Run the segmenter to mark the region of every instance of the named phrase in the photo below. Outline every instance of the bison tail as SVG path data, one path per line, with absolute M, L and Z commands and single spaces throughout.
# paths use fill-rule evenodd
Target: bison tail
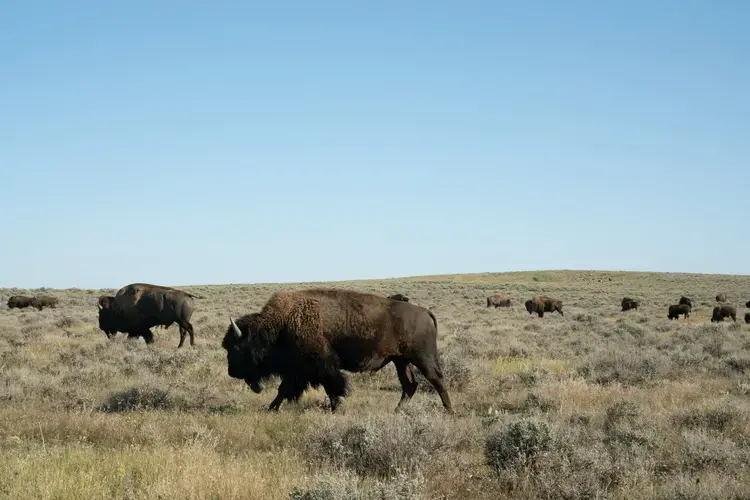
M 428 310 L 428 313 L 432 319 L 435 327 L 437 331 L 438 327 L 437 320 L 434 314 L 431 310 Z

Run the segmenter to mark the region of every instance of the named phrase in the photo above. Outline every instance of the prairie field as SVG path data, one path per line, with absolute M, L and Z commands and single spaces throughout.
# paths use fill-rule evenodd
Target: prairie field
M 750 499 L 750 326 L 744 322 L 745 302 L 750 300 L 750 276 L 578 271 L 543 271 L 434 276 L 370 281 L 295 284 L 176 286 L 200 295 L 192 320 L 197 342 L 177 350 L 178 326 L 153 330 L 157 342 L 149 346 L 120 334 L 110 341 L 98 328 L 96 298 L 116 290 L 0 289 L 0 498 L 27 499 L 422 499 Z M 437 395 L 422 377 L 415 397 L 398 412 L 394 411 L 402 392 L 392 364 L 377 373 L 349 374 L 350 392 L 337 413 L 331 415 L 324 390 L 309 390 L 298 403 L 284 403 L 277 414 L 265 410 L 277 391 L 278 380 L 266 381 L 262 395 L 227 375 L 225 354 L 220 345 L 230 317 L 257 311 L 274 290 L 330 285 L 387 295 L 399 292 L 435 312 L 438 322 L 438 346 L 456 415 L 445 415 Z M 60 298 L 57 309 L 7 309 L 8 296 L 43 293 Z M 522 304 L 537 293 L 563 300 L 564 314 L 529 315 Z M 737 321 L 709 322 L 718 292 L 725 292 L 738 314 Z M 689 319 L 667 320 L 667 308 L 683 295 L 693 299 L 693 311 Z M 506 293 L 514 302 L 510 308 L 486 308 L 486 297 L 496 292 Z M 620 300 L 627 295 L 642 301 L 639 310 L 620 312 Z

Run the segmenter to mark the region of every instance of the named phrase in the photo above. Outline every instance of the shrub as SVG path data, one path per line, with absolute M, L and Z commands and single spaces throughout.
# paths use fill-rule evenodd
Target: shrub
M 549 426 L 545 423 L 532 418 L 521 418 L 507 424 L 501 428 L 490 432 L 485 440 L 484 453 L 487 464 L 497 472 L 507 469 L 527 466 L 532 464 L 534 459 L 537 454 L 548 449 L 552 439 L 552 435 Z

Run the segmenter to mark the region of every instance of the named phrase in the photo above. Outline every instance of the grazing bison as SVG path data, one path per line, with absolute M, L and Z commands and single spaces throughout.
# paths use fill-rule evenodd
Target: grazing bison
M 34 301 L 32 297 L 25 296 L 21 295 L 14 295 L 9 298 L 7 302 L 8 308 L 12 309 L 14 308 L 18 308 L 20 309 L 32 306 L 34 305 Z
M 398 294 L 391 295 L 387 298 L 394 300 L 405 302 L 409 302 L 409 298 L 401 293 L 396 293 Z
M 692 303 L 691 299 L 688 298 L 682 295 L 678 303 L 680 305 L 688 305 L 691 309 L 692 307 Z
M 525 304 L 526 310 L 531 314 L 535 311 L 541 319 L 545 312 L 553 312 L 557 311 L 563 317 L 563 310 L 562 301 L 545 296 L 535 296 L 531 299 L 526 301 Z
M 194 345 L 194 331 L 190 319 L 194 310 L 193 301 L 197 296 L 177 289 L 161 286 L 142 283 L 133 283 L 123 287 L 113 296 L 102 296 L 98 298 L 99 320 L 99 328 L 105 332 L 110 338 L 118 332 L 127 333 L 129 338 L 142 336 L 147 344 L 153 343 L 153 335 L 149 328 L 161 325 L 167 328 L 173 323 L 178 323 L 180 332 L 180 339 L 178 347 L 182 347 L 186 338 L 186 334 L 190 334 L 190 346 Z
M 725 302 L 727 301 L 727 297 L 726 293 L 722 292 L 718 294 L 715 296 L 717 302 Z
M 721 306 L 714 306 L 712 315 L 711 322 L 720 322 L 729 317 L 736 321 L 736 307 L 729 305 L 723 305 Z
M 750 312 L 746 312 L 744 317 L 745 321 L 745 322 L 750 324 Z
M 636 300 L 629 297 L 624 297 L 622 300 L 621 304 L 622 308 L 621 311 L 627 311 L 632 309 L 636 309 L 637 310 L 639 306 L 639 301 Z
M 487 297 L 487 307 L 495 306 L 495 308 L 502 307 L 511 307 L 511 299 L 504 294 L 500 293 L 497 293 Z
M 31 297 L 19 295 L 9 297 L 8 304 L 8 308 L 20 308 L 33 307 L 41 311 L 44 307 L 55 308 L 59 302 L 58 298 L 50 296 L 37 296 Z
M 675 319 L 679 319 L 679 315 L 683 314 L 685 319 L 688 318 L 692 308 L 689 304 L 675 304 L 669 306 L 668 311 L 668 316 L 667 316 L 670 320 Z
M 41 311 L 44 307 L 55 308 L 59 302 L 58 298 L 50 296 L 37 296 L 32 299 L 32 305 Z
M 262 392 L 260 382 L 275 374 L 281 377 L 277 395 L 267 409 L 277 411 L 284 400 L 296 401 L 307 388 L 323 386 L 331 402 L 331 411 L 335 412 L 341 400 L 348 392 L 348 380 L 342 369 L 351 372 L 375 372 L 393 361 L 403 390 L 397 409 L 414 395 L 418 385 L 410 365 L 415 365 L 436 389 L 446 410 L 453 413 L 450 399 L 445 387 L 437 347 L 437 320 L 432 312 L 420 306 L 367 293 L 338 289 L 315 288 L 303 290 L 273 293 L 260 312 L 244 315 L 235 322 L 232 318 L 221 346 L 227 351 L 228 373 L 230 377 L 244 380 L 255 393 Z

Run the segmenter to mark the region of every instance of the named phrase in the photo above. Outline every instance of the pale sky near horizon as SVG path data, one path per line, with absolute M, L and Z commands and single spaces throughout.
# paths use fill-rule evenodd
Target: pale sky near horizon
M 0 6 L 0 287 L 117 287 L 139 281 L 170 285 L 357 279 L 430 274 L 551 269 L 605 269 L 750 274 L 750 224 L 750 1 L 508 1 L 260 2 L 94 1 L 8 0 Z

